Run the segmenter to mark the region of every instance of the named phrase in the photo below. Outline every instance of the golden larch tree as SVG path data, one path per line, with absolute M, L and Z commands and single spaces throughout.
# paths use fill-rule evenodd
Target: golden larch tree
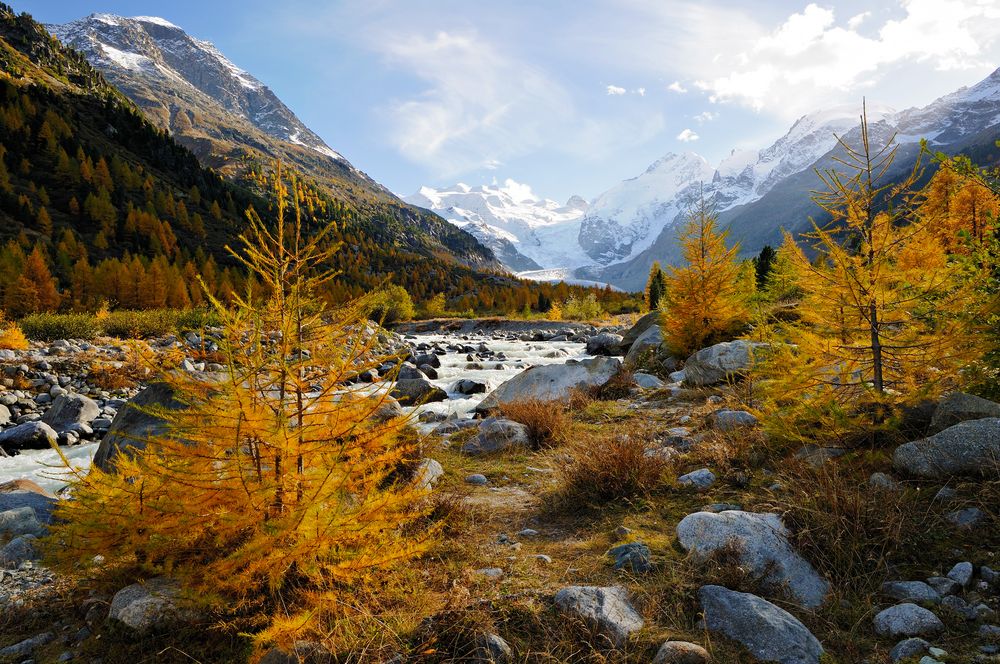
M 378 336 L 363 315 L 366 303 L 354 302 L 332 311 L 314 294 L 335 275 L 325 268 L 338 247 L 329 240 L 332 224 L 307 235 L 296 203 L 292 220 L 287 218 L 288 191 L 277 168 L 274 187 L 277 219 L 268 225 L 251 209 L 243 249 L 234 255 L 264 288 L 264 293 L 234 295 L 232 307 L 211 299 L 224 331 L 220 345 L 226 370 L 214 379 L 168 368 L 161 376 L 184 409 L 152 408 L 148 411 L 169 423 L 170 434 L 145 440 L 143 450 L 118 453 L 111 469 L 78 474 L 72 488 L 74 499 L 60 504 L 48 546 L 53 563 L 68 572 L 102 554 L 109 568 L 133 568 L 142 576 L 170 573 L 192 597 L 227 610 L 227 618 L 251 615 L 266 618 L 256 624 L 258 641 L 289 645 L 303 634 L 328 634 L 327 628 L 374 612 L 372 588 L 385 586 L 398 568 L 428 547 L 429 532 L 421 520 L 427 510 L 426 489 L 413 484 L 402 470 L 419 452 L 405 430 L 408 420 L 387 409 L 387 391 L 352 385 L 352 377 L 384 361 L 376 347 Z
M 685 356 L 707 345 L 721 341 L 739 332 L 749 319 L 746 297 L 741 284 L 741 266 L 737 259 L 739 246 L 727 246 L 728 231 L 717 231 L 717 220 L 709 202 L 702 196 L 692 209 L 679 236 L 685 265 L 668 269 L 661 324 L 665 340 L 673 353 Z

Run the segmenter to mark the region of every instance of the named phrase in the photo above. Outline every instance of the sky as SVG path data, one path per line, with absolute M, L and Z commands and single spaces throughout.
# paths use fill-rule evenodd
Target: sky
M 407 196 L 423 185 L 482 184 L 512 180 L 529 185 L 535 194 L 561 201 L 576 193 L 590 200 L 622 179 L 633 177 L 668 152 L 694 151 L 716 163 L 735 149 L 762 149 L 781 136 L 801 114 L 838 105 L 859 109 L 861 99 L 899 109 L 923 105 L 962 86 L 975 84 L 1000 66 L 1000 0 L 881 0 L 833 2 L 693 0 L 344 0 L 337 2 L 294 0 L 6 0 L 42 22 L 63 23 L 94 12 L 160 16 L 213 43 L 231 60 L 269 86 L 306 124 L 355 165 L 398 194 Z

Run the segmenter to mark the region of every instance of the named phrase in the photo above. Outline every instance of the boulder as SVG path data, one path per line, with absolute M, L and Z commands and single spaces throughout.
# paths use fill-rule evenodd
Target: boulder
M 9 542 L 4 546 L 0 548 L 0 568 L 15 569 L 22 563 L 28 561 L 34 561 L 41 558 L 35 546 L 37 539 L 35 535 L 29 534 L 25 534 L 16 537 Z
M 37 649 L 49 643 L 55 639 L 55 634 L 52 632 L 46 632 L 0 649 L 0 658 L 16 658 L 12 661 L 18 661 L 30 655 Z M 31 659 L 26 661 L 35 661 Z
M 590 627 L 598 631 L 608 638 L 612 644 L 619 647 L 625 644 L 629 635 L 643 627 L 645 621 L 629 602 L 626 589 L 619 586 L 606 587 L 586 586 L 569 586 L 557 591 L 554 600 L 556 607 L 563 612 L 583 621 Z
M 636 340 L 650 327 L 659 323 L 661 314 L 660 310 L 654 310 L 642 316 L 623 336 L 619 346 L 619 355 L 626 355 L 629 350 Z
M 644 389 L 660 389 L 666 385 L 662 380 L 655 376 L 644 372 L 637 372 L 633 374 L 633 379 L 637 387 Z
M 31 490 L 18 489 L 0 492 L 0 513 L 12 510 L 26 508 L 30 509 L 39 523 L 48 524 L 52 522 L 52 513 L 57 499 L 49 495 Z
M 479 381 L 468 379 L 462 379 L 457 382 L 454 387 L 454 391 L 460 394 L 469 395 L 483 393 L 487 392 L 487 385 L 484 383 Z
M 618 570 L 627 569 L 636 573 L 644 573 L 652 570 L 651 557 L 651 552 L 647 545 L 640 542 L 634 542 L 617 546 L 609 550 L 607 555 L 614 560 L 614 569 Z
M 498 635 L 490 633 L 477 637 L 476 642 L 476 655 L 473 661 L 479 664 L 506 664 L 513 661 L 513 653 L 508 643 Z
M 414 405 L 447 400 L 447 393 L 424 378 L 412 379 L 398 380 L 393 386 L 390 394 L 404 405 Z
M 399 380 L 411 380 L 426 379 L 429 377 L 416 367 L 408 363 L 404 363 L 400 367 L 396 377 Z
M 708 652 L 701 646 L 693 643 L 681 641 L 667 641 L 661 646 L 653 660 L 653 664 L 709 664 L 711 658 Z
M 716 411 L 709 416 L 709 420 L 712 428 L 721 431 L 732 431 L 737 429 L 753 427 L 758 424 L 758 419 L 752 414 L 744 410 L 732 410 L 725 409 Z
M 913 658 L 926 653 L 930 649 L 930 644 L 923 639 L 915 637 L 902 640 L 895 645 L 890 652 L 890 658 L 892 662 L 897 662 L 902 659 Z
M 423 458 L 414 470 L 412 482 L 418 488 L 425 491 L 431 490 L 439 478 L 443 476 L 445 472 L 442 465 L 437 460 L 430 458 Z
M 677 478 L 677 483 L 681 486 L 691 488 L 698 490 L 705 490 L 712 486 L 716 481 L 716 477 L 708 468 L 702 468 L 683 475 Z
M 928 584 L 920 581 L 896 581 L 883 583 L 882 588 L 882 593 L 887 596 L 897 601 L 922 602 L 939 603 L 941 600 L 941 594 Z
M 530 441 L 528 429 L 525 425 L 510 420 L 499 418 L 487 418 L 480 423 L 478 435 L 467 441 L 462 447 L 462 452 L 471 455 L 489 454 L 516 447 L 530 448 Z
M 11 414 L 9 410 L 6 405 L 0 404 L 0 426 L 4 426 L 10 423 L 11 419 Z
M 940 619 L 932 612 L 915 604 L 907 602 L 885 609 L 874 616 L 874 625 L 876 633 L 881 636 L 902 637 L 911 637 L 935 634 L 943 630 L 944 626 Z
M 404 412 L 399 402 L 393 397 L 383 393 L 381 403 L 375 411 L 373 417 L 380 422 L 386 422 L 394 418 L 403 416 Z
M 109 619 L 119 622 L 141 633 L 156 631 L 180 617 L 180 612 L 177 605 L 177 586 L 166 578 L 159 577 L 150 580 L 144 584 L 134 584 L 126 587 L 116 593 L 112 600 L 109 612 Z
M 1000 460 L 1000 418 L 986 418 L 961 422 L 924 439 L 903 444 L 896 449 L 893 456 L 893 465 L 896 470 L 918 477 L 937 479 L 963 475 L 983 475 L 997 472 L 997 465 Z
M 733 591 L 720 586 L 709 585 L 701 588 L 698 593 L 704 615 L 704 621 L 706 628 L 740 644 L 761 662 L 776 662 L 780 664 L 818 664 L 824 652 L 821 644 L 809 630 L 797 619 L 786 611 L 763 599 L 751 594 Z
M 957 583 L 964 588 L 968 588 L 973 579 L 974 571 L 973 565 L 969 562 L 959 562 L 946 574 L 947 578 Z
M 0 432 L 0 449 L 7 453 L 16 452 L 23 450 L 34 450 L 47 449 L 56 445 L 58 438 L 57 432 L 44 422 L 38 421 L 29 421 Z
M 680 545 L 697 559 L 706 559 L 718 551 L 734 545 L 738 548 L 742 564 L 755 576 L 785 594 L 802 607 L 813 609 L 822 605 L 829 590 L 829 585 L 801 555 L 793 549 L 788 540 L 788 532 L 778 515 L 767 513 L 754 513 L 739 511 L 724 511 L 719 513 L 695 512 L 681 520 L 676 529 Z
M 56 500 L 57 496 L 32 480 L 24 478 L 12 480 L 0 484 L 0 494 L 22 491 L 31 492 L 51 500 Z
M 650 326 L 634 341 L 625 357 L 624 364 L 626 368 L 631 369 L 645 366 L 650 363 L 656 356 L 663 341 L 660 325 L 655 324 Z
M 555 364 L 530 367 L 502 384 L 485 398 L 475 409 L 481 413 L 512 402 L 528 400 L 555 401 L 568 401 L 571 393 L 574 389 L 605 385 L 619 370 L 622 362 L 615 358 L 600 356 L 583 360 L 569 360 L 564 364 Z
M 1000 404 L 980 397 L 958 392 L 947 395 L 940 401 L 934 411 L 930 424 L 931 432 L 940 432 L 947 428 L 964 421 L 988 418 L 1000 418 Z
M 78 431 L 83 424 L 87 426 L 101 415 L 101 409 L 95 401 L 85 396 L 74 394 L 64 394 L 55 398 L 52 404 L 40 420 L 48 425 L 59 434 L 69 431 Z
M 741 340 L 720 343 L 697 351 L 688 358 L 684 367 L 685 376 L 684 383 L 690 386 L 708 386 L 735 379 L 752 367 L 755 352 L 767 347 L 767 344 L 758 343 Z
M 586 343 L 586 352 L 590 355 L 613 355 L 620 354 L 620 347 L 623 337 L 619 335 L 608 332 L 603 332 L 588 339 Z
M 112 469 L 115 456 L 127 449 L 143 450 L 150 439 L 167 435 L 169 426 L 166 421 L 148 410 L 157 409 L 180 410 L 186 406 L 175 398 L 172 389 L 164 383 L 154 383 L 139 393 L 120 409 L 112 421 L 107 433 L 102 439 L 93 460 L 94 465 L 105 471 Z

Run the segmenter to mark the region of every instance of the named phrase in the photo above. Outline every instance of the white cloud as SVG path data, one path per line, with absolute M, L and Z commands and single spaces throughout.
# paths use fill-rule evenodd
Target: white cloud
M 686 93 L 687 89 L 683 87 L 680 81 L 675 81 L 668 85 L 667 90 L 681 94 Z
M 865 20 L 871 16 L 871 11 L 866 11 L 856 15 L 849 19 L 847 25 L 849 30 L 857 30 Z
M 646 91 L 646 87 L 640 87 L 635 90 L 635 92 L 640 96 L 645 96 Z
M 626 90 L 625 88 L 613 85 L 609 85 L 606 87 L 607 95 L 612 96 L 618 96 L 626 94 Z
M 883 23 L 871 37 L 859 34 L 858 29 L 869 15 L 860 14 L 848 20 L 845 28 L 839 24 L 833 9 L 810 4 L 800 12 L 790 15 L 778 27 L 742 46 L 741 50 L 725 52 L 702 78 L 711 100 L 717 102 L 735 102 L 758 110 L 769 108 L 794 114 L 803 110 L 803 100 L 811 107 L 832 93 L 849 91 L 858 96 L 858 88 L 872 85 L 894 66 L 919 63 L 925 68 L 945 70 L 981 67 L 987 64 L 983 56 L 985 47 L 1000 40 L 1000 4 L 995 0 L 899 0 L 904 16 Z
M 706 111 L 694 116 L 694 118 L 699 124 L 703 124 L 707 122 L 713 121 L 719 117 L 719 113 L 715 112 L 707 111 Z
M 689 128 L 686 128 L 676 136 L 676 139 L 684 143 L 696 141 L 700 138 L 699 135 Z

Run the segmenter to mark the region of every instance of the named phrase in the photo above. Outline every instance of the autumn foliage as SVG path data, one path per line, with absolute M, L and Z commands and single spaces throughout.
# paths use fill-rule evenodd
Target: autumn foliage
M 727 232 L 717 231 L 717 221 L 709 203 L 702 197 L 691 211 L 679 237 L 683 250 L 684 266 L 670 268 L 666 281 L 666 289 L 661 306 L 664 311 L 660 323 L 665 340 L 672 352 L 679 356 L 686 356 L 706 346 L 732 336 L 739 332 L 749 318 L 746 301 L 747 294 L 741 284 L 742 266 L 737 260 L 738 246 L 727 246 Z
M 800 293 L 799 320 L 775 328 L 767 386 L 771 397 L 771 429 L 785 437 L 843 438 L 858 430 L 873 432 L 892 426 L 901 407 L 935 395 L 958 382 L 960 370 L 982 351 L 979 328 L 987 302 L 977 294 L 974 283 L 979 280 L 955 254 L 961 233 L 973 241 L 986 216 L 976 220 L 955 210 L 953 194 L 950 206 L 937 201 L 944 183 L 952 182 L 946 167 L 919 198 L 910 193 L 921 172 L 916 168 L 900 182 L 886 177 L 896 154 L 892 139 L 877 146 L 869 135 L 866 119 L 862 116 L 860 141 L 853 145 L 842 139 L 838 168 L 819 173 L 826 188 L 815 195 L 816 202 L 831 215 L 830 224 L 817 226 L 804 237 L 817 257 L 811 260 L 788 239 L 780 251 L 774 288 L 781 298 Z
M 329 310 L 313 294 L 333 275 L 324 268 L 337 245 L 331 245 L 326 231 L 305 237 L 296 205 L 292 221 L 285 218 L 288 190 L 276 179 L 277 222 L 269 225 L 251 212 L 243 250 L 235 255 L 270 293 L 263 303 L 236 295 L 232 308 L 212 300 L 224 330 L 225 372 L 214 379 L 167 368 L 161 377 L 186 409 L 151 409 L 169 423 L 170 435 L 149 439 L 144 451 L 115 456 L 114 469 L 79 473 L 71 486 L 75 499 L 61 503 L 48 547 L 55 564 L 68 573 L 87 566 L 96 554 L 106 557 L 105 569 L 131 569 L 140 579 L 165 574 L 177 579 L 189 595 L 232 617 L 248 617 L 259 642 L 289 643 L 303 634 L 323 634 L 325 626 L 365 611 L 361 598 L 372 586 L 392 578 L 392 570 L 421 553 L 431 538 L 420 520 L 428 503 L 402 470 L 418 451 L 404 434 L 407 419 L 384 414 L 385 393 L 351 387 L 348 378 L 381 362 L 360 302 Z

